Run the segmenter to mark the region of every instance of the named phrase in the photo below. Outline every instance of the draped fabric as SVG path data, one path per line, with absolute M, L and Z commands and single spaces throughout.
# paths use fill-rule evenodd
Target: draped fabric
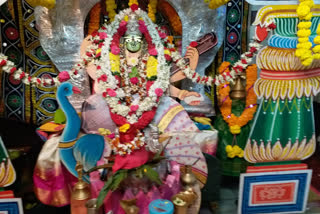
M 43 204 L 59 207 L 67 205 L 70 203 L 71 191 L 72 185 L 78 180 L 68 172 L 64 167 L 61 161 L 58 148 L 60 137 L 58 134 L 53 134 L 50 138 L 44 145 L 40 153 L 35 167 L 33 176 L 34 186 L 34 190 L 37 197 Z

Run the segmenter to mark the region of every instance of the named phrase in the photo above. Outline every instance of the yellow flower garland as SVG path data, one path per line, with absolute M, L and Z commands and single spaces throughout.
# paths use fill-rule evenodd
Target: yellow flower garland
M 138 0 L 129 0 L 129 4 L 128 2 L 129 7 L 132 7 L 130 6 L 134 4 L 139 5 L 138 2 Z
M 299 18 L 300 22 L 298 25 L 298 32 L 297 30 L 298 41 L 297 48 L 295 54 L 301 61 L 302 65 L 307 66 L 308 66 L 312 63 L 313 59 L 320 59 L 320 27 L 318 26 L 317 32 L 317 36 L 315 37 L 314 42 L 317 45 L 313 48 L 312 49 L 312 44 L 309 40 L 309 36 L 311 35 L 311 31 L 310 28 L 312 24 L 311 20 L 312 16 L 311 8 L 315 5 L 314 4 L 313 0 L 300 0 L 300 3 L 296 11 Z
M 158 63 L 157 59 L 153 56 L 151 56 L 148 58 L 147 65 L 147 70 L 146 68 L 147 76 L 148 78 L 152 78 L 153 76 L 157 76 L 157 69 Z
M 230 158 L 235 158 L 237 155 L 239 158 L 243 158 L 244 156 L 244 152 L 238 145 L 230 146 L 232 145 L 227 145 L 225 149 L 227 153 L 227 156 Z
M 109 55 L 110 59 L 111 69 L 112 73 L 116 72 L 120 72 L 120 55 L 118 55 L 112 54 L 110 51 Z
M 116 10 L 117 6 L 115 2 L 115 0 L 106 0 L 106 10 L 108 13 L 109 19 L 110 17 L 110 22 L 112 22 L 113 21 L 116 14 Z
M 155 14 L 156 14 L 157 5 L 158 1 L 156 0 L 150 0 L 149 4 L 148 5 L 148 15 L 150 19 L 154 22 L 156 22 L 156 18 Z

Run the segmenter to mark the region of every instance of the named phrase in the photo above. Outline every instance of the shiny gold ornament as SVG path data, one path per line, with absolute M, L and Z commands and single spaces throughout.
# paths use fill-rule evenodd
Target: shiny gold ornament
M 177 194 L 176 195 L 172 197 L 172 201 L 175 207 L 175 212 L 173 213 L 178 214 L 187 214 L 188 208 L 188 203 L 185 201 L 183 196 L 179 193 Z
M 125 212 L 127 214 L 137 214 L 139 213 L 139 209 L 136 205 L 136 199 L 132 199 L 130 200 L 122 200 L 120 201 L 120 205 Z
M 91 199 L 86 202 L 87 213 L 85 214 L 103 214 L 103 210 L 102 207 L 98 208 L 97 207 L 97 199 L 95 198 L 93 199 Z M 77 214 L 79 214 L 78 212 Z
M 235 83 L 231 91 L 230 95 L 231 99 L 233 99 L 240 100 L 245 99 L 246 95 L 245 87 L 242 83 L 241 81 L 241 77 L 239 76 L 238 76 L 235 81 Z
M 77 200 L 83 200 L 90 199 L 91 196 L 90 185 L 83 181 L 83 166 L 78 162 L 76 166 L 76 170 L 78 174 L 78 181 L 75 185 L 72 192 L 72 199 Z

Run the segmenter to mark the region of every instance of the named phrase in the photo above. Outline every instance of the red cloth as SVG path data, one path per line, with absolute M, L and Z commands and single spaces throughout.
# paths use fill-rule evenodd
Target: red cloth
M 113 172 L 115 172 L 120 169 L 130 169 L 138 167 L 144 164 L 151 158 L 153 154 L 152 153 L 147 151 L 143 146 L 141 149 L 135 151 L 129 155 L 122 156 L 118 155 L 116 155 L 114 162 L 113 169 L 112 167 Z

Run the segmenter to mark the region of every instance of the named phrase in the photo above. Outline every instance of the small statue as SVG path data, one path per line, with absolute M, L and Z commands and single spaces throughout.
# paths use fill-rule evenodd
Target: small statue
M 150 127 L 149 138 L 147 141 L 147 147 L 151 152 L 156 153 L 162 150 L 162 144 L 160 144 L 159 139 L 159 129 L 155 126 L 151 124 L 148 126 Z

